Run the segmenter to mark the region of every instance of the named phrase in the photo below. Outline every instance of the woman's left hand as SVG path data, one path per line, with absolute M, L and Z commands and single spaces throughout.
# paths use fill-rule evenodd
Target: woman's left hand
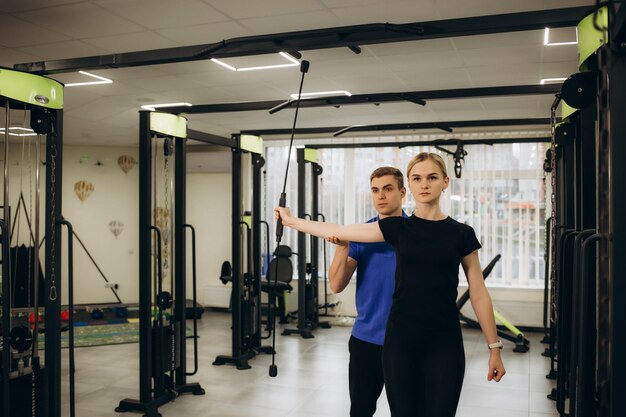
M 506 373 L 501 357 L 500 350 L 498 349 L 492 349 L 490 354 L 489 363 L 489 371 L 487 377 L 488 381 L 494 380 L 498 383 Z

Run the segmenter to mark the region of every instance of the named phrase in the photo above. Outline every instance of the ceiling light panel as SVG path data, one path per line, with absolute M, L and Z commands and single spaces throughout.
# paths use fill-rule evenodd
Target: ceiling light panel
M 555 78 L 544 78 L 540 80 L 540 83 L 541 85 L 548 84 L 560 83 L 566 80 L 568 78 L 564 77 L 559 77 Z
M 96 81 L 77 82 L 73 83 L 67 83 L 64 85 L 65 87 L 86 86 L 90 85 L 109 84 L 113 82 L 112 80 L 107 78 L 103 77 L 83 71 L 78 71 L 79 73 L 95 79 Z
M 174 103 L 164 103 L 160 104 L 142 105 L 141 108 L 147 110 L 154 111 L 158 108 L 177 107 L 182 106 L 191 107 L 192 105 L 191 103 L 183 102 L 178 102 Z
M 351 92 L 344 90 L 336 90 L 334 91 L 329 91 L 311 92 L 303 93 L 299 96 L 302 98 L 329 97 L 332 96 L 352 96 Z M 298 98 L 298 93 L 293 93 L 289 95 L 294 99 Z
M 300 62 L 296 58 L 285 52 L 280 52 L 279 54 L 270 54 L 269 60 L 267 56 L 261 57 L 254 57 L 256 64 L 246 63 L 241 59 L 237 59 L 235 58 L 226 60 L 222 59 L 211 58 L 211 61 L 219 65 L 232 71 L 241 72 L 245 71 L 264 70 L 299 66 Z M 275 59 L 277 55 L 283 58 L 278 60 Z
M 578 39 L 577 30 L 573 29 L 575 40 L 563 40 L 570 38 L 569 34 L 564 34 L 562 30 L 559 32 L 555 33 L 555 30 L 550 30 L 552 29 L 546 27 L 544 31 L 544 45 L 551 46 L 574 45 L 578 43 Z M 567 28 L 571 30 L 571 28 Z

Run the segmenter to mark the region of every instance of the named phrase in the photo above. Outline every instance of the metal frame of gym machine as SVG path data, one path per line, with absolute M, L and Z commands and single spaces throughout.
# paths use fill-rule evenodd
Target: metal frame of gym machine
M 553 267 L 549 349 L 551 371 L 547 377 L 557 379 L 557 388 L 548 396 L 556 401 L 556 408 L 561 416 L 579 417 L 618 417 L 626 414 L 626 407 L 621 398 L 626 387 L 626 363 L 624 359 L 626 310 L 623 300 L 626 289 L 626 262 L 621 254 L 626 253 L 626 224 L 619 211 L 625 207 L 626 167 L 620 159 L 625 153 L 626 123 L 623 116 L 626 69 L 626 8 L 622 6 L 617 13 L 611 3 L 590 13 L 578 24 L 580 73 L 572 75 L 565 83 L 553 107 L 562 99 L 565 122 L 555 128 L 556 210 L 554 232 Z
M 56 417 L 61 417 L 61 322 L 60 318 L 62 281 L 61 277 L 62 177 L 63 141 L 63 87 L 61 83 L 45 77 L 6 69 L 0 69 L 0 101 L 4 106 L 31 110 L 31 118 L 33 110 L 40 110 L 37 122 L 51 123 L 52 131 L 46 134 L 46 183 L 45 226 L 46 236 L 45 277 L 56 277 L 52 279 L 46 279 L 44 289 L 46 299 L 44 308 L 45 340 L 45 362 L 43 367 L 37 355 L 31 365 L 35 371 L 31 373 L 33 379 L 27 383 L 27 387 L 34 385 L 35 391 L 32 400 L 33 409 L 29 408 L 29 415 Z M 4 296 L 2 306 L 3 341 L 2 360 L 2 416 L 22 417 L 11 410 L 11 385 L 10 372 L 13 359 L 10 348 L 11 310 L 10 297 Z M 11 226 L 10 208 L 8 202 L 8 184 L 5 184 L 2 231 L 2 295 L 10 294 L 9 233 Z M 8 116 L 5 125 L 5 141 L 9 138 L 9 122 Z M 8 147 L 5 142 L 5 173 L 7 169 Z
M 318 274 L 319 252 L 319 238 L 310 236 L 310 263 L 306 258 L 306 234 L 299 231 L 297 235 L 298 249 L 298 320 L 296 329 L 284 329 L 282 335 L 298 334 L 305 339 L 314 337 L 312 331 L 319 327 L 324 328 L 331 328 L 329 322 L 319 322 L 319 278 Z M 322 216 L 319 210 L 319 178 L 323 170 L 319 163 L 318 150 L 310 148 L 297 148 L 298 175 L 297 190 L 298 218 L 304 218 L 309 217 L 314 220 L 318 220 Z M 311 168 L 311 198 L 310 202 L 311 214 L 306 213 L 306 173 L 307 163 Z M 307 274 L 310 274 L 310 282 L 307 284 Z
M 594 129 L 596 109 L 594 105 L 575 113 L 570 114 L 564 113 L 563 122 L 555 127 L 556 161 L 555 215 L 556 234 L 555 245 L 557 266 L 553 300 L 559 300 L 553 307 L 550 346 L 549 350 L 552 354 L 550 378 L 557 377 L 557 387 L 549 397 L 557 401 L 557 409 L 563 416 L 566 411 L 565 403 L 572 385 L 569 368 L 573 365 L 572 354 L 576 354 L 576 346 L 580 343 L 578 330 L 575 326 L 579 320 L 579 295 L 581 288 L 580 248 L 584 240 L 595 232 L 596 225 L 595 188 L 595 134 Z M 555 374 L 555 363 L 558 369 Z
M 232 282 L 231 310 L 232 318 L 232 336 L 231 355 L 218 355 L 212 365 L 234 364 L 238 370 L 251 369 L 248 361 L 260 353 L 272 354 L 272 346 L 262 346 L 261 307 L 261 216 L 261 170 L 264 165 L 262 137 L 251 135 L 233 134 L 230 141 L 226 140 L 215 140 L 211 143 L 229 147 L 232 152 Z M 241 269 L 241 239 L 240 230 L 242 218 L 242 155 L 248 151 L 251 155 L 252 169 L 252 216 L 251 220 L 252 256 L 252 282 L 247 282 Z M 206 135 L 195 131 L 192 135 L 193 139 Z M 247 314 L 244 318 L 244 307 L 247 302 Z
M 599 404 L 598 417 L 618 417 L 626 415 L 626 403 L 623 396 L 626 390 L 626 298 L 626 218 L 623 213 L 626 202 L 626 165 L 623 160 L 626 153 L 626 118 L 623 113 L 626 108 L 626 17 L 626 6 L 622 3 L 618 12 L 609 16 L 610 31 L 609 44 L 601 49 L 601 97 L 600 110 L 604 117 L 599 123 L 600 140 L 599 147 L 600 159 L 597 164 L 601 169 L 598 181 L 602 191 L 598 193 L 598 233 L 605 237 L 598 244 L 598 295 L 599 301 L 597 355 L 598 360 L 596 396 Z M 602 95 L 608 88 L 608 95 Z
M 187 122 L 185 118 L 166 113 L 145 111 L 139 111 L 139 118 L 139 321 L 139 372 L 139 400 L 127 399 L 120 401 L 117 412 L 134 411 L 144 412 L 147 417 L 159 417 L 158 408 L 182 394 L 189 392 L 195 395 L 203 395 L 204 391 L 199 383 L 187 383 L 186 378 L 196 372 L 188 373 L 186 369 L 186 254 L 185 229 L 191 227 L 185 222 L 186 186 L 186 139 Z M 160 342 L 164 342 L 163 337 L 168 329 L 163 326 L 164 303 L 160 302 L 161 290 L 155 301 L 158 325 L 155 330 L 152 325 L 153 291 L 154 274 L 157 274 L 158 287 L 162 278 L 158 272 L 161 268 L 160 255 L 158 269 L 153 272 L 153 258 L 151 251 L 153 233 L 157 232 L 157 247 L 160 248 L 161 232 L 157 226 L 152 224 L 153 215 L 152 208 L 153 197 L 152 186 L 154 180 L 152 171 L 153 133 L 173 140 L 175 162 L 174 173 L 175 188 L 174 205 L 174 287 L 168 302 L 173 303 L 174 313 L 170 318 L 175 332 L 169 335 L 172 339 L 172 353 L 169 370 L 163 366 L 163 358 L 155 354 L 155 346 Z M 195 367 L 197 371 L 197 347 L 196 349 Z M 194 333 L 194 345 L 198 336 Z

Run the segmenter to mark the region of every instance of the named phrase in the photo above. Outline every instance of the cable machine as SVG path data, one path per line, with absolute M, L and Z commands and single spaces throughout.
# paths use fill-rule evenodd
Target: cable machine
M 229 279 L 224 280 L 232 282 L 231 308 L 232 318 L 232 340 L 231 355 L 220 355 L 215 358 L 214 365 L 233 364 L 240 370 L 251 368 L 248 361 L 260 353 L 272 354 L 272 346 L 262 346 L 262 340 L 270 336 L 262 336 L 261 313 L 261 224 L 268 225 L 261 218 L 261 175 L 265 161 L 262 156 L 263 148 L 262 138 L 257 136 L 234 134 L 232 138 L 232 272 Z M 248 153 L 252 169 L 252 183 L 242 175 L 242 171 L 247 171 L 242 165 L 243 158 L 248 159 Z M 246 250 L 242 251 L 242 227 L 245 232 Z M 241 210 L 251 203 L 252 210 Z M 242 272 L 244 263 L 248 272 Z M 244 200 L 243 191 L 248 198 Z M 266 237 L 270 234 L 267 227 Z M 244 178 L 247 186 L 243 187 Z
M 4 108 L 4 120 L 0 133 L 4 140 L 4 165 L 2 218 L 0 222 L 2 241 L 2 394 L 0 401 L 0 416 L 20 417 L 24 416 L 47 417 L 61 417 L 61 322 L 60 318 L 61 296 L 61 228 L 63 85 L 57 81 L 40 76 L 1 68 L 0 73 L 0 103 Z M 44 273 L 48 278 L 40 289 L 40 195 L 41 139 L 45 136 L 46 157 L 45 232 L 46 237 Z M 22 210 L 28 227 L 26 264 L 17 261 L 19 248 L 13 256 L 10 248 L 13 235 L 19 241 L 19 229 L 22 222 L 19 211 Z M 22 151 L 22 163 L 27 145 L 29 154 L 29 187 L 35 198 L 33 209 L 30 197 L 28 210 L 22 191 L 23 165 L 13 163 L 16 153 Z M 15 274 L 21 274 L 29 293 L 20 309 L 15 306 L 15 291 L 19 284 Z M 73 342 L 70 347 L 70 416 L 74 416 L 73 397 Z M 19 165 L 20 191 L 17 197 L 9 188 L 15 180 L 10 173 Z M 45 356 L 42 364 L 39 348 L 40 335 L 43 331 L 38 320 L 42 313 L 45 332 Z M 34 150 L 31 155 L 30 136 L 36 136 Z M 27 321 L 30 312 L 34 316 L 33 328 Z M 35 178 L 30 178 L 33 164 L 35 168 Z M 11 154 L 10 149 L 14 144 L 18 150 Z M 70 328 L 70 343 L 73 335 Z
M 625 317 L 624 303 L 626 263 L 622 254 L 626 252 L 626 225 L 620 214 L 626 203 L 624 196 L 626 172 L 621 157 L 626 150 L 623 139 L 626 134 L 626 124 L 623 116 L 626 69 L 626 57 L 622 49 L 626 38 L 626 7 L 618 10 L 610 3 L 601 7 L 597 6 L 578 25 L 579 73 L 570 76 L 563 84 L 561 92 L 552 107 L 553 115 L 560 101 L 563 113 L 563 123 L 555 126 L 550 156 L 553 190 L 551 276 L 550 330 L 548 340 L 550 344 L 551 371 L 547 377 L 557 379 L 557 387 L 549 397 L 555 400 L 557 410 L 561 416 L 615 417 L 625 415 L 626 409 L 622 399 L 626 386 L 624 352 L 626 345 L 624 333 Z
M 298 262 L 297 266 L 298 272 L 298 320 L 296 329 L 284 329 L 282 335 L 298 334 L 304 338 L 314 338 L 312 331 L 319 327 L 324 328 L 331 328 L 329 322 L 319 322 L 319 278 L 318 274 L 319 252 L 319 238 L 310 236 L 310 263 L 306 258 L 307 249 L 306 240 L 306 234 L 298 232 Z M 319 164 L 318 150 L 310 148 L 297 148 L 298 176 L 298 218 L 308 217 L 314 220 L 323 218 L 318 206 L 319 196 L 319 179 L 324 169 Z M 306 193 L 307 163 L 310 168 L 311 187 L 310 214 L 306 213 L 307 206 L 305 197 Z
M 139 138 L 139 307 L 140 333 L 139 361 L 140 371 L 139 400 L 127 399 L 121 401 L 115 412 L 141 411 L 148 417 L 160 417 L 158 408 L 186 392 L 202 396 L 206 391 L 197 383 L 188 383 L 186 379 L 197 371 L 197 334 L 194 333 L 195 370 L 188 373 L 186 363 L 186 256 L 185 231 L 194 227 L 185 223 L 186 181 L 186 152 L 187 120 L 182 117 L 160 112 L 140 111 Z M 192 235 L 193 249 L 193 259 L 195 260 L 195 231 Z M 195 267 L 194 263 L 194 288 L 193 301 L 195 309 Z M 197 329 L 194 314 L 194 331 Z

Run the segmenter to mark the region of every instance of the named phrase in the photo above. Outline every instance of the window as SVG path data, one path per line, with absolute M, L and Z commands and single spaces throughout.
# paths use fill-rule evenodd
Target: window
M 446 162 L 451 183 L 441 201 L 442 209 L 456 220 L 471 225 L 483 247 L 480 252 L 481 264 L 486 265 L 499 253 L 502 257 L 486 282 L 491 286 L 533 288 L 542 287 L 544 283 L 545 207 L 545 188 L 542 166 L 548 144 L 540 143 L 492 145 L 466 145 L 467 156 L 460 180 L 455 178 L 452 157 L 432 147 L 329 149 L 320 149 L 320 163 L 324 169 L 321 181 L 319 206 L 327 221 L 342 224 L 363 222 L 376 215 L 372 205 L 369 187 L 369 175 L 376 168 L 383 165 L 393 165 L 404 173 L 409 160 L 419 152 L 428 151 L 440 154 Z M 266 206 L 268 214 L 277 203 L 282 188 L 287 146 L 267 147 L 268 160 Z M 288 205 L 296 211 L 297 199 L 297 172 L 294 149 L 287 186 Z M 295 248 L 297 233 L 286 229 L 283 242 Z M 414 204 L 407 186 L 407 197 L 403 206 L 407 215 L 412 212 Z M 331 244 L 328 253 L 327 266 L 335 253 Z M 323 272 L 323 265 L 320 261 L 319 272 Z

